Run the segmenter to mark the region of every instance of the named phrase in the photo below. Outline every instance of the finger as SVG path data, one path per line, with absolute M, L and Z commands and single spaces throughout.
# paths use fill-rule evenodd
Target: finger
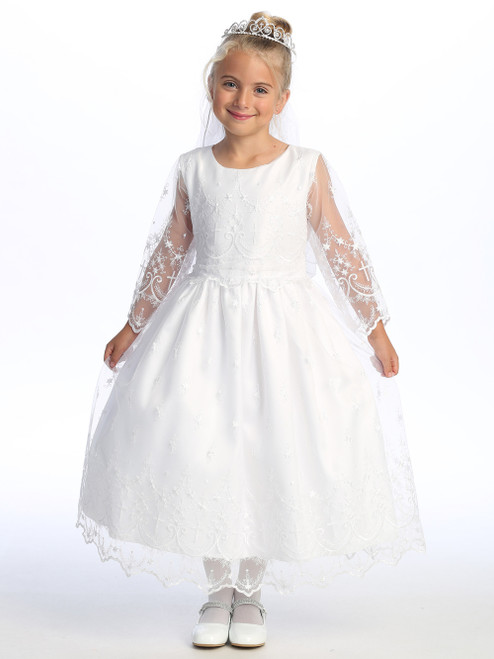
M 115 349 L 112 353 L 110 360 L 110 367 L 113 368 L 118 362 L 123 352 L 122 350 Z
M 387 359 L 383 361 L 383 374 L 387 377 L 391 377 L 394 375 L 394 371 L 393 366 L 391 359 Z
M 104 355 L 104 360 L 105 362 L 112 353 L 114 348 L 113 344 L 107 344 Z

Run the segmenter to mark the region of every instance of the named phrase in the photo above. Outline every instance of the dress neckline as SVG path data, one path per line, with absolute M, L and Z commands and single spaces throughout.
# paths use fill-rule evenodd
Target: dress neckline
M 278 161 L 290 150 L 292 145 L 288 144 L 284 151 L 270 162 L 251 167 L 241 168 L 226 167 L 218 162 L 213 152 L 213 145 L 208 147 L 209 152 L 213 160 L 219 168 L 235 171 L 244 171 L 256 169 L 269 166 L 274 163 Z

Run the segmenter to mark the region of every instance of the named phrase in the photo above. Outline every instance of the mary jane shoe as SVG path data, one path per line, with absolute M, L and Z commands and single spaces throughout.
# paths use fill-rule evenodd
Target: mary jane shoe
M 242 647 L 258 647 L 265 644 L 267 636 L 267 631 L 265 619 L 266 615 L 266 611 L 261 603 L 254 599 L 242 598 L 233 602 L 232 609 L 232 614 L 236 607 L 245 604 L 251 604 L 257 606 L 261 613 L 263 624 L 257 624 L 234 622 L 230 621 L 229 637 L 230 643 L 235 646 Z
M 194 627 L 192 633 L 192 641 L 195 646 L 204 647 L 219 647 L 225 645 L 228 639 L 229 629 L 229 623 L 197 623 Z M 230 613 L 229 620 L 231 620 L 232 607 L 222 602 L 216 601 L 209 601 L 204 603 L 199 611 L 200 616 L 208 608 L 213 607 L 217 607 L 226 609 Z

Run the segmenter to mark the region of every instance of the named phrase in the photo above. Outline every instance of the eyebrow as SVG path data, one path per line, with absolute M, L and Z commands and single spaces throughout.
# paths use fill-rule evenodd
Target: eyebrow
M 256 86 L 260 85 L 267 86 L 272 88 L 273 86 L 270 84 L 266 82 L 255 82 L 257 83 L 252 83 Z M 232 75 L 222 75 L 220 79 L 226 78 L 230 78 L 238 82 L 240 81 L 234 76 Z

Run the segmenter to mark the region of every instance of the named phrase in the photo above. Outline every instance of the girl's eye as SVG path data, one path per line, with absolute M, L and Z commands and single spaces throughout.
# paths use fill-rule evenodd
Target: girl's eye
M 227 88 L 232 88 L 236 87 L 236 83 L 233 81 L 225 81 L 224 84 Z M 258 93 L 265 94 L 267 94 L 268 92 L 265 88 L 259 87 L 254 90 Z

